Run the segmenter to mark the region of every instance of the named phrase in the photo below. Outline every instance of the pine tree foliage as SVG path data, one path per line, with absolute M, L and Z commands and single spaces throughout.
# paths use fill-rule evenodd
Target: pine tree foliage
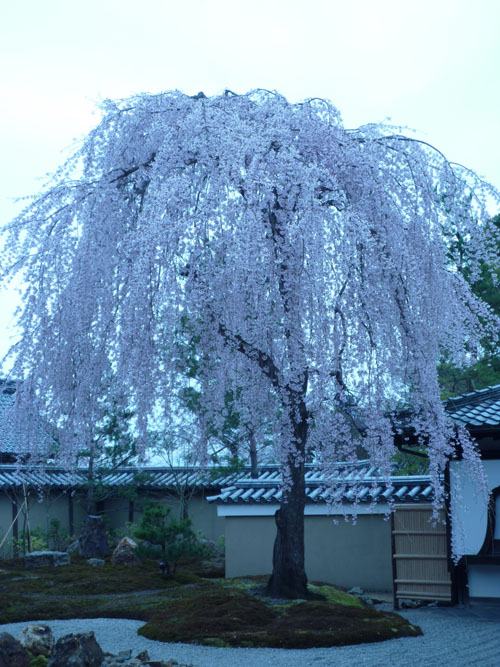
M 442 392 L 441 397 L 446 398 L 459 395 L 478 390 L 494 385 L 500 384 L 500 352 L 496 340 L 492 340 L 487 337 L 482 342 L 480 351 L 474 350 L 470 360 L 470 365 L 466 367 L 458 367 L 445 357 L 441 362 L 438 369 L 439 381 Z M 462 260 L 457 268 L 469 283 L 474 294 L 490 306 L 496 315 L 500 317 L 500 291 L 498 285 L 500 274 L 499 267 L 494 272 L 486 263 L 482 263 L 479 276 L 471 277 L 468 265 Z M 498 238 L 497 231 L 500 227 L 500 213 L 487 222 L 485 228 L 493 230 L 492 240 Z M 460 237 L 453 240 L 460 256 L 461 250 L 468 241 Z
M 483 261 L 497 267 L 497 244 L 485 238 L 486 200 L 499 195 L 471 172 L 450 162 L 435 148 L 402 135 L 399 129 L 374 124 L 347 131 L 335 106 L 317 98 L 293 105 L 277 93 L 258 90 L 245 95 L 226 94 L 210 98 L 173 92 L 104 103 L 102 120 L 39 196 L 9 226 L 3 265 L 24 276 L 27 286 L 19 321 L 24 335 L 14 351 L 16 374 L 27 379 L 19 398 L 42 405 L 46 415 L 62 428 L 69 458 L 99 416 L 100 391 L 113 376 L 112 393 L 128 396 L 142 437 L 155 417 L 174 424 L 182 393 L 192 380 L 179 372 L 175 341 L 186 316 L 201 350 L 196 382 L 206 410 L 223 425 L 226 390 L 238 386 L 233 407 L 258 435 L 263 423 L 272 423 L 284 474 L 283 504 L 305 493 L 300 483 L 306 451 L 327 470 L 336 461 L 356 458 L 356 442 L 347 397 L 355 396 L 366 427 L 365 450 L 386 473 L 393 453 L 391 410 L 395 409 L 404 387 L 410 387 L 416 426 L 427 444 L 438 503 L 443 499 L 439 477 L 451 452 L 452 431 L 440 405 L 436 366 L 443 350 L 456 364 L 468 359 L 485 332 L 499 329 L 492 311 L 476 297 L 448 257 L 454 250 L 446 240 L 459 235 L 466 238 L 469 270 L 479 277 Z M 474 461 L 473 446 L 464 447 Z

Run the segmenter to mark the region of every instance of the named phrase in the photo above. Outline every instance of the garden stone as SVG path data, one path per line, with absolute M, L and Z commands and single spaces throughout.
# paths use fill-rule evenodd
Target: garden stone
M 30 660 L 28 651 L 11 635 L 8 633 L 4 632 L 0 634 L 0 667 L 29 667 Z
M 53 634 L 49 626 L 44 624 L 32 624 L 26 626 L 18 636 L 18 640 L 29 652 L 35 656 L 40 655 L 47 657 L 50 657 L 53 651 L 55 642 Z
M 132 650 L 130 649 L 126 649 L 128 650 L 122 650 L 117 654 L 117 658 L 122 658 L 120 659 L 126 660 L 131 658 Z
M 208 558 L 217 558 L 224 557 L 225 553 L 224 552 L 224 548 L 222 548 L 213 540 L 206 538 L 200 538 L 199 543 L 204 547 L 206 554 Z
M 403 599 L 402 601 L 401 599 L 400 605 L 402 609 L 411 609 L 418 608 L 425 605 L 425 603 L 420 600 L 407 599 Z
M 28 553 L 24 557 L 24 567 L 55 567 L 70 564 L 70 558 L 68 552 L 52 551 L 37 551 Z
M 104 566 L 105 562 L 103 559 L 97 558 L 89 558 L 87 561 L 88 564 L 94 567 L 103 566 Z
M 199 541 L 204 550 L 202 565 L 203 567 L 212 568 L 225 568 L 225 550 L 214 541 L 207 538 L 201 538 Z
M 370 606 L 374 606 L 374 601 L 368 596 L 364 593 L 363 589 L 359 587 L 354 587 L 347 591 L 348 593 L 357 597 L 366 604 Z
M 130 565 L 137 564 L 138 561 L 135 555 L 135 552 L 137 548 L 137 544 L 131 537 L 122 538 L 113 552 L 111 560 L 113 565 Z
M 104 659 L 104 654 L 96 640 L 93 632 L 85 633 L 72 633 L 60 638 L 56 644 L 54 653 L 48 662 L 47 667 L 101 667 Z
M 122 650 L 117 654 L 112 656 L 110 663 L 111 666 L 116 665 L 120 665 L 120 667 L 125 664 L 129 665 L 129 661 L 131 658 L 132 652 L 131 648 L 127 650 Z
M 103 520 L 101 516 L 88 516 L 82 528 L 79 538 L 79 554 L 86 558 L 104 558 L 109 555 L 110 551 Z
M 79 542 L 80 541 L 76 540 L 71 543 L 68 546 L 66 550 L 68 554 L 78 552 L 79 548 Z

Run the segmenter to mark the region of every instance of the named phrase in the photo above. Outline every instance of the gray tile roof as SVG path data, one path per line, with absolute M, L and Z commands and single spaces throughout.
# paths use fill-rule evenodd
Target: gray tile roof
M 230 504 L 279 503 L 282 495 L 280 471 L 278 465 L 261 468 L 259 478 L 251 478 L 249 470 L 214 477 L 215 472 L 205 468 L 146 468 L 139 471 L 135 468 L 122 468 L 102 475 L 100 482 L 106 486 L 119 486 L 132 484 L 140 471 L 140 487 L 152 490 L 174 490 L 185 486 L 219 492 L 208 499 L 212 502 Z M 333 483 L 344 488 L 332 501 L 337 502 L 428 502 L 433 496 L 428 476 L 392 477 L 389 485 L 367 461 L 354 465 L 339 465 L 336 471 L 328 476 L 310 465 L 306 471 L 306 494 L 309 503 L 324 503 L 332 500 L 329 490 Z M 471 429 L 500 428 L 500 384 L 455 398 L 448 399 L 445 403 L 445 408 L 455 422 Z M 0 465 L 0 488 L 20 486 L 24 483 L 33 487 L 48 487 L 71 489 L 83 488 L 86 481 L 86 470 L 69 471 L 48 466 L 43 469 Z M 0 452 L 14 452 L 20 450 L 11 428 L 6 428 L 7 421 L 1 418 L 12 402 L 16 384 L 0 380 Z
M 15 383 L 0 379 L 0 452 L 7 453 L 15 453 L 19 451 L 19 444 L 15 436 L 15 430 L 11 425 L 7 417 L 8 409 L 13 405 L 13 396 L 15 392 Z
M 500 428 L 500 385 L 496 385 L 484 389 L 471 392 L 455 398 L 451 398 L 445 401 L 445 409 L 454 421 L 459 425 L 468 427 L 472 430 L 477 429 L 485 429 Z
M 337 482 L 345 488 L 334 497 L 334 502 L 358 502 L 362 503 L 381 502 L 429 502 L 432 498 L 432 489 L 429 476 L 392 477 L 389 485 L 378 475 L 377 470 L 364 461 L 354 466 L 339 466 Z M 445 408 L 454 422 L 471 430 L 480 429 L 500 429 L 500 384 L 489 388 L 476 391 L 445 401 Z M 264 473 L 257 479 L 241 478 L 235 483 L 209 499 L 209 501 L 226 504 L 261 503 L 279 503 L 281 498 L 280 479 L 279 470 L 272 473 Z M 321 474 L 311 469 L 306 472 L 306 494 L 308 503 L 318 503 L 331 501 L 328 489 L 330 481 Z M 407 420 L 407 426 L 411 426 L 411 413 L 401 413 Z
M 323 473 L 313 466 L 307 466 L 305 475 L 307 503 L 355 503 L 368 504 L 382 502 L 412 502 L 429 502 L 432 498 L 432 489 L 429 476 L 396 476 L 391 478 L 389 484 L 367 460 L 354 465 L 339 465 L 334 472 L 327 474 Z M 209 502 L 220 504 L 276 504 L 280 502 L 282 495 L 280 471 L 276 466 L 262 471 L 260 477 L 252 479 L 249 474 L 240 477 L 218 494 L 207 498 Z M 332 483 L 342 489 L 332 496 L 330 490 Z
M 220 474 L 206 468 L 179 468 L 121 468 L 101 474 L 98 481 L 105 487 L 119 487 L 137 482 L 142 489 L 149 490 L 173 490 L 186 487 L 204 489 L 214 491 L 233 483 L 242 475 L 247 473 L 236 473 Z M 87 476 L 87 469 L 79 469 L 71 471 L 53 467 L 30 467 L 11 465 L 0 465 L 0 489 L 20 487 L 24 484 L 30 487 L 41 488 L 78 489 L 85 487 Z
M 207 468 L 123 468 L 102 474 L 100 481 L 105 487 L 119 487 L 136 482 L 144 491 L 173 492 L 181 488 L 195 488 L 216 494 L 208 498 L 212 502 L 231 504 L 279 503 L 281 498 L 281 475 L 278 466 L 265 466 L 258 478 L 252 478 L 248 467 L 242 471 L 219 474 Z M 333 501 L 352 503 L 356 501 L 366 504 L 374 502 L 428 502 L 431 498 L 431 488 L 428 476 L 392 477 L 392 486 L 388 486 L 377 474 L 377 470 L 366 461 L 356 465 L 339 467 L 332 478 L 347 484 L 347 493 Z M 18 467 L 14 465 L 0 465 L 0 489 L 21 488 L 25 483 L 29 488 L 76 490 L 84 488 L 86 483 L 86 469 L 71 471 L 52 467 L 38 468 Z M 309 503 L 324 503 L 330 501 L 327 478 L 315 468 L 308 466 L 306 472 L 306 492 Z

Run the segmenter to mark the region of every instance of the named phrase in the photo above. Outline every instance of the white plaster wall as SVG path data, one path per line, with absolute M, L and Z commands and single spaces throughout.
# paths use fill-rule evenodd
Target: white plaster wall
M 450 464 L 451 501 L 452 513 L 452 530 L 456 539 L 455 544 L 459 556 L 466 555 L 476 555 L 483 544 L 485 538 L 487 526 L 487 506 L 483 505 L 475 483 L 466 473 L 465 464 L 461 461 L 455 461 Z M 500 460 L 487 460 L 483 462 L 489 492 L 500 485 Z M 500 536 L 500 513 L 496 528 Z
M 3 541 L 3 545 L 0 549 L 0 557 L 6 557 L 11 555 L 10 550 L 10 542 L 8 542 L 12 537 L 12 504 L 10 498 L 3 494 L 0 494 L 0 545 Z
M 496 508 L 495 512 L 496 520 L 494 535 L 494 539 L 499 539 L 500 541 L 500 494 L 496 499 Z
M 251 516 L 274 516 L 276 511 L 280 508 L 279 504 L 264 503 L 256 504 L 225 504 L 217 505 L 217 516 L 222 517 Z M 353 506 L 348 504 L 336 507 L 333 512 L 329 506 L 323 503 L 316 504 L 306 504 L 304 512 L 305 516 L 346 516 L 351 517 Z M 356 509 L 356 515 L 380 515 L 389 516 L 391 509 L 387 503 L 379 503 L 374 506 L 368 505 L 358 505 Z
M 343 517 L 337 515 L 338 523 L 334 523 L 334 517 L 325 515 L 305 515 L 305 570 L 310 581 L 322 581 L 346 587 L 359 586 L 365 590 L 392 591 L 392 581 L 391 524 L 379 514 L 366 514 L 358 517 L 356 525 L 345 521 Z M 276 524 L 273 516 L 262 514 L 244 516 L 226 515 L 225 521 L 226 555 L 226 577 L 253 575 L 269 575 L 272 571 L 272 561 L 273 547 L 276 534 Z
M 483 597 L 500 598 L 500 568 L 496 565 L 468 565 L 468 577 L 469 595 L 472 597 Z

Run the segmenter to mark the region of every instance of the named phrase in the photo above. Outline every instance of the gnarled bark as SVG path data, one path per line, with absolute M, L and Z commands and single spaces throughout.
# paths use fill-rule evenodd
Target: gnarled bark
M 273 552 L 273 572 L 267 586 L 267 593 L 273 597 L 293 599 L 299 599 L 308 597 L 305 565 L 304 524 L 305 492 L 304 461 L 304 454 L 307 437 L 307 421 L 308 413 L 302 396 L 299 400 L 299 413 L 302 418 L 294 429 L 296 451 L 294 455 L 290 454 L 287 461 L 281 506 L 275 515 L 277 531 Z
M 275 516 L 277 531 L 273 552 L 273 573 L 270 578 L 267 587 L 267 592 L 270 596 L 290 599 L 307 598 L 307 578 L 304 565 L 304 527 L 303 506 L 294 495 L 292 502 L 283 503 L 280 509 L 276 512 Z

